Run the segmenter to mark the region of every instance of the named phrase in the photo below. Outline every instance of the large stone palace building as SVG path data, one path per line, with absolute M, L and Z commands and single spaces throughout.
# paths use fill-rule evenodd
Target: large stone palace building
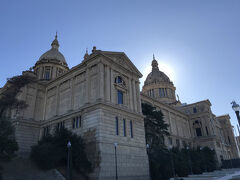
M 36 82 L 26 85 L 19 94 L 18 98 L 27 102 L 28 106 L 26 109 L 20 111 L 16 109 L 9 110 L 8 115 L 12 121 L 16 129 L 16 136 L 19 146 L 19 153 L 30 152 L 31 146 L 37 143 L 39 139 L 47 133 L 53 132 L 55 128 L 59 128 L 63 126 L 77 134 L 81 135 L 87 140 L 89 157 L 96 165 L 95 171 L 91 175 L 91 179 L 113 179 L 115 175 L 114 143 L 117 143 L 118 167 L 118 172 L 120 179 L 140 179 L 144 180 L 148 179 L 148 159 L 146 151 L 146 146 L 143 116 L 141 108 L 142 102 L 151 104 L 163 113 L 164 119 L 169 126 L 170 135 L 164 139 L 167 146 L 177 146 L 180 148 L 187 146 L 195 147 L 200 146 L 206 146 L 215 149 L 218 160 L 238 157 L 238 151 L 235 140 L 229 115 L 215 116 L 211 110 L 211 104 L 209 100 L 205 100 L 191 104 L 183 104 L 178 100 L 176 100 L 174 84 L 170 80 L 164 73 L 159 70 L 157 61 L 153 57 L 152 64 L 152 72 L 148 75 L 141 92 L 139 79 L 143 76 L 127 56 L 122 52 L 101 51 L 93 47 L 91 54 L 86 53 L 81 63 L 69 69 L 68 65 L 64 57 L 59 51 L 59 43 L 56 36 L 51 45 L 51 49 L 42 55 L 36 63 L 33 68 L 22 73 L 39 79 Z M 1 94 L 5 89 L 6 84 L 0 91 Z

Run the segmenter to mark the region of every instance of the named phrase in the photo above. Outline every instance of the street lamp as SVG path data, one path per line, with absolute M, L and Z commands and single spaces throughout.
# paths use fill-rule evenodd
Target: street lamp
M 148 144 L 146 145 L 147 151 L 147 152 L 149 163 L 149 170 L 148 168 L 149 172 L 149 180 L 151 180 L 151 174 L 150 169 L 150 165 L 149 152 L 150 145 Z
M 235 112 L 238 120 L 239 126 L 240 124 L 240 118 L 239 114 L 240 108 L 239 104 L 238 104 L 234 101 L 232 101 L 231 104 L 232 104 L 232 108 Z
M 187 149 L 188 157 L 188 161 L 190 169 L 190 174 L 192 175 L 193 174 L 192 169 L 192 164 L 190 155 L 189 150 L 190 152 L 190 149 L 188 145 L 186 148 Z
M 115 151 L 115 161 L 116 175 L 116 180 L 118 180 L 118 176 L 117 165 L 117 149 L 116 149 L 118 144 L 116 142 L 114 143 Z
M 66 180 L 70 180 L 71 178 L 71 166 L 70 162 L 71 156 L 71 143 L 72 142 L 68 141 L 67 146 L 68 150 L 67 165 L 67 173 Z
M 176 175 L 175 177 L 175 170 L 174 163 L 171 150 L 172 150 L 173 146 L 171 144 L 168 149 L 170 153 L 171 164 L 172 168 L 173 177 L 175 180 Z

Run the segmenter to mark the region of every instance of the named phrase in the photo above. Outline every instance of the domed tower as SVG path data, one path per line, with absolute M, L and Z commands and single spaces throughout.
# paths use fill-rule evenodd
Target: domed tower
M 61 52 L 60 53 L 58 49 L 59 47 L 59 43 L 57 39 L 57 33 L 51 45 L 52 47 L 52 48 L 43 54 L 36 63 L 34 67 L 33 68 L 39 80 L 50 80 L 54 79 L 59 76 L 65 72 L 69 70 L 68 66 L 66 62 L 65 58 Z
M 158 63 L 154 56 L 153 55 L 152 66 L 152 72 L 148 74 L 148 75 L 144 83 L 144 85 L 142 91 L 145 94 L 162 102 L 171 104 L 172 103 L 176 102 L 175 91 L 176 89 L 173 84 L 170 80 L 168 76 L 166 74 L 159 70 L 158 65 Z

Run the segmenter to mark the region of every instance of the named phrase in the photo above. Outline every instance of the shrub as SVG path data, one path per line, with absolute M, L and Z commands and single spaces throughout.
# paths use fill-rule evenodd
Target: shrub
M 79 136 L 64 128 L 59 129 L 61 130 L 55 130 L 54 134 L 52 135 L 48 135 L 44 137 L 39 141 L 37 145 L 33 146 L 31 152 L 31 157 L 37 164 L 40 168 L 46 170 L 54 168 L 61 166 L 66 166 L 67 162 L 67 151 L 68 153 L 67 145 L 68 141 L 70 141 L 72 146 L 71 150 L 72 158 L 72 167 L 77 171 L 84 175 L 92 171 L 92 167 L 90 162 L 87 158 L 85 151 L 85 144 L 82 138 Z

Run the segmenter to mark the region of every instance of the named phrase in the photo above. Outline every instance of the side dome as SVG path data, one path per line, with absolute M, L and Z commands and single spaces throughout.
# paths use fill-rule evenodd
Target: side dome
M 42 55 L 41 55 L 39 59 L 36 63 L 37 64 L 43 62 L 51 62 L 60 64 L 64 66 L 68 67 L 67 63 L 65 59 L 65 58 L 61 52 L 60 53 L 58 49 L 59 47 L 59 43 L 57 39 L 57 33 L 55 37 L 55 38 L 51 44 L 52 48 L 46 52 Z
M 158 67 L 158 63 L 154 56 L 153 55 L 152 66 L 152 72 L 148 74 L 148 75 L 145 81 L 144 80 L 144 85 L 142 91 L 145 94 L 163 102 L 168 103 L 172 103 L 176 101 L 175 92 L 176 88 L 174 86 L 172 82 L 169 78 L 164 72 L 160 71 Z
M 57 33 L 55 37 L 55 38 L 51 44 L 52 48 L 46 52 L 42 55 L 41 55 L 39 59 L 36 63 L 34 67 L 34 71 L 37 75 L 38 79 L 43 80 L 50 80 L 54 79 L 69 70 L 67 63 L 64 56 L 63 55 L 58 49 L 59 47 L 59 43 L 57 39 Z

